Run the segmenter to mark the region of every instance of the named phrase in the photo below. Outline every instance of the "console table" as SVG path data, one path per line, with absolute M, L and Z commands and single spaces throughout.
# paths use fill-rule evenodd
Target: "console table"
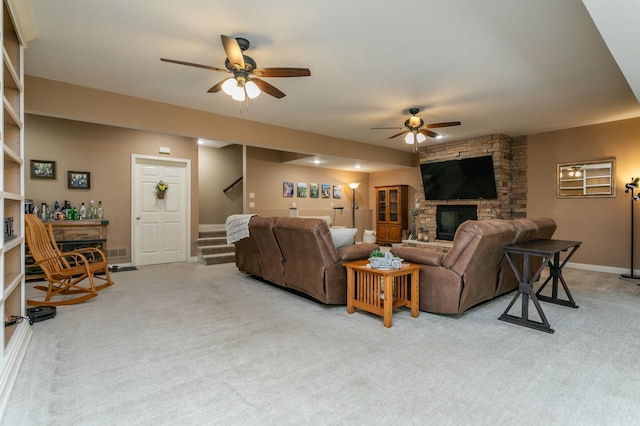
M 582 243 L 577 241 L 555 240 L 548 239 L 546 240 L 536 240 L 508 245 L 503 247 L 506 257 L 519 283 L 518 291 L 504 312 L 499 318 L 501 320 L 550 333 L 554 333 L 538 301 L 544 301 L 574 308 L 578 308 L 562 275 L 562 269 Z M 550 275 L 536 293 L 533 288 L 541 273 L 548 264 L 550 268 Z M 529 299 L 531 299 L 540 317 L 541 322 L 529 319 L 528 314 Z M 522 297 L 522 305 L 520 317 L 508 314 L 518 297 Z M 542 257 L 542 265 L 531 275 L 530 264 L 532 256 Z M 539 293 L 552 281 L 552 296 L 544 296 Z M 558 287 L 561 283 L 568 300 L 558 298 Z M 518 265 L 513 256 L 517 254 L 522 255 L 522 271 Z M 560 258 L 560 253 L 569 251 L 563 262 Z
M 106 233 L 109 220 L 103 219 L 87 219 L 85 220 L 48 220 L 42 222 L 47 226 L 51 225 L 53 230 L 55 240 L 59 247 L 63 252 L 85 247 L 93 247 L 100 248 L 106 256 Z M 25 256 L 25 275 L 26 280 L 40 280 L 45 277 L 39 266 L 33 265 L 33 260 L 26 245 Z
M 358 308 L 383 317 L 384 326 L 388 328 L 392 326 L 392 320 L 393 308 L 403 306 L 411 308 L 411 317 L 419 317 L 419 273 L 420 265 L 406 263 L 399 269 L 375 269 L 369 266 L 369 260 L 362 260 L 353 262 L 343 263 L 347 270 L 347 312 L 351 314 Z

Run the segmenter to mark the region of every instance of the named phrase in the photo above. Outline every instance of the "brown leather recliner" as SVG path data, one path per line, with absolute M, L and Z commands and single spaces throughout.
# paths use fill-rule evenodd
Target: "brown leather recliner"
M 328 225 L 323 219 L 290 217 L 267 217 L 253 216 L 249 222 L 249 237 L 235 242 L 236 265 L 240 271 L 250 273 L 272 283 L 304 293 L 325 304 L 346 304 L 346 269 L 343 265 L 344 262 L 369 258 L 369 254 L 380 246 L 373 244 L 355 244 L 336 248 Z
M 452 247 L 446 254 L 428 249 L 413 247 L 393 247 L 390 252 L 408 262 L 422 264 L 419 274 L 420 284 L 420 309 L 427 312 L 447 314 L 459 314 L 479 303 L 494 298 L 498 281 L 498 277 L 504 255 L 503 246 L 508 244 L 513 240 L 515 233 L 513 225 L 506 220 L 497 219 L 484 221 L 467 221 L 460 225 L 455 234 Z
M 274 230 L 284 261 L 284 279 L 286 287 L 302 292 L 323 303 L 330 304 L 346 304 L 346 269 L 343 262 L 367 258 L 372 251 L 379 247 L 375 244 L 354 244 L 338 248 L 334 244 L 329 227 L 323 219 L 313 219 L 289 217 L 281 217 L 276 220 Z
M 250 236 L 255 242 L 259 255 L 259 261 L 262 273 L 261 277 L 275 284 L 285 286 L 284 275 L 283 260 L 277 240 L 274 232 L 274 228 L 277 217 L 267 217 L 253 216 L 249 223 L 249 228 Z

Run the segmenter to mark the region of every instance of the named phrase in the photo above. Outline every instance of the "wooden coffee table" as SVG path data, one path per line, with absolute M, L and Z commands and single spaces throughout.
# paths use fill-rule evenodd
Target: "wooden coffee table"
M 353 314 L 356 308 L 384 317 L 384 327 L 392 327 L 392 314 L 394 308 L 403 306 L 411 308 L 411 316 L 415 318 L 419 316 L 419 271 L 420 265 L 404 263 L 401 269 L 375 269 L 368 266 L 369 260 L 344 263 L 347 270 L 347 312 Z

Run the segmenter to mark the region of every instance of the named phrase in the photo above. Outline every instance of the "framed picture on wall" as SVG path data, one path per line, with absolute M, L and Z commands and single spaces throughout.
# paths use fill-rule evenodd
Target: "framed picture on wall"
M 340 199 L 341 197 L 341 192 L 342 190 L 341 185 L 334 185 L 333 188 L 333 198 L 336 199 Z
M 40 160 L 30 160 L 30 173 L 31 179 L 49 179 L 53 180 L 56 179 L 56 161 Z
M 294 183 L 292 182 L 283 182 L 283 197 L 293 197 L 294 193 Z
M 307 194 L 307 183 L 299 183 L 301 182 L 297 183 L 297 197 L 302 198 L 306 198 Z
M 67 177 L 68 189 L 90 189 L 90 172 L 80 171 L 67 171 Z
M 329 184 L 321 184 L 321 197 L 324 198 L 330 198 L 330 190 L 331 188 Z
M 319 198 L 319 184 L 315 183 L 310 183 L 309 186 L 310 194 L 310 198 Z

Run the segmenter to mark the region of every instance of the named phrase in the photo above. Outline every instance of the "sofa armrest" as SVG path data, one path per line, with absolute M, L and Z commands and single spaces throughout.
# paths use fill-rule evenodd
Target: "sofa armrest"
M 395 256 L 399 257 L 408 262 L 433 266 L 442 266 L 442 260 L 445 254 L 445 253 L 423 248 L 411 247 L 393 247 L 390 252 Z
M 379 248 L 378 244 L 365 243 L 360 244 L 353 244 L 346 246 L 340 247 L 338 250 L 341 261 L 348 261 L 353 260 L 366 259 L 369 257 L 370 253 Z

